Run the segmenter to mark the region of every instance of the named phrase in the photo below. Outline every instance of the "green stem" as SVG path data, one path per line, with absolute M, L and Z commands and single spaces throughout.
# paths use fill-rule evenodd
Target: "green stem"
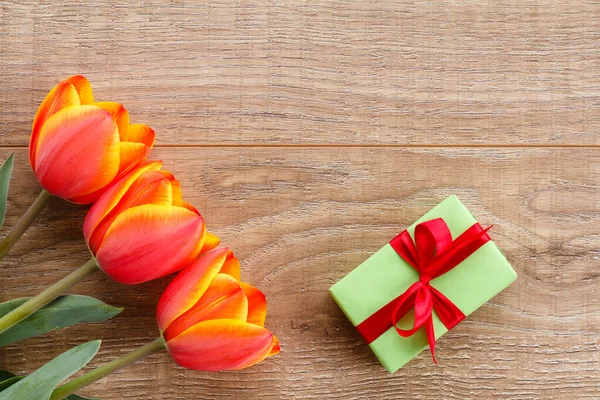
M 78 391 L 82 388 L 105 377 L 110 374 L 128 365 L 138 361 L 165 348 L 165 342 L 161 336 L 153 341 L 139 348 L 132 352 L 127 354 L 85 374 L 80 376 L 61 386 L 55 390 L 49 400 L 60 400 Z
M 49 192 L 43 189 L 33 203 L 22 216 L 6 237 L 0 243 L 0 260 L 4 257 L 32 223 L 48 203 L 52 196 Z
M 15 325 L 47 304 L 84 279 L 89 275 L 99 269 L 95 259 L 91 258 L 90 260 L 67 276 L 54 284 L 12 311 L 0 318 L 0 334 Z

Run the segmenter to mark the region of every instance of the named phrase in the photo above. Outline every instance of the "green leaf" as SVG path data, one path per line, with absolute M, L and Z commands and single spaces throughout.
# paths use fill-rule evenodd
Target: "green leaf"
M 17 376 L 7 371 L 0 371 L 0 392 L 6 389 L 14 384 L 24 378 L 24 376 Z M 98 399 L 85 398 L 75 394 L 72 394 L 65 398 L 68 400 L 100 400 Z
M 0 370 L 0 382 L 4 381 L 5 380 L 9 379 L 15 376 L 16 375 L 8 371 Z
M 82 368 L 92 359 L 99 349 L 101 341 L 95 340 L 78 346 L 63 353 L 31 374 L 19 381 L 0 393 L 0 400 L 48 400 L 55 389 L 66 379 Z
M 6 160 L 0 169 L 0 227 L 2 226 L 5 218 L 6 212 L 6 207 L 8 192 L 9 183 L 14 163 L 14 153 L 11 153 Z
M 0 392 L 6 389 L 14 384 L 24 378 L 23 376 L 14 376 L 10 378 L 2 381 L 0 383 Z
M 111 306 L 95 298 L 86 296 L 74 295 L 66 295 L 58 298 L 0 335 L 0 346 L 4 346 L 32 337 L 42 335 L 51 331 L 73 325 L 79 323 L 100 322 L 105 321 L 119 314 L 124 309 Z M 6 314 L 20 305 L 26 302 L 29 298 L 20 298 L 0 303 L 0 317 Z

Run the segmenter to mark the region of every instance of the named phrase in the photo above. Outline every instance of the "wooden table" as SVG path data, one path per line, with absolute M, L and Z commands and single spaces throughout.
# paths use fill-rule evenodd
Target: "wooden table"
M 0 156 L 17 153 L 5 233 L 41 190 L 30 170 L 26 154 L 32 118 L 45 93 L 63 77 L 82 72 L 92 81 L 97 99 L 124 102 L 134 122 L 148 123 L 159 135 L 153 155 L 182 181 L 184 195 L 202 211 L 210 227 L 242 259 L 244 279 L 266 291 L 269 305 L 268 325 L 282 340 L 282 354 L 241 372 L 203 373 L 179 369 L 165 353 L 157 354 L 92 386 L 84 393 L 106 399 L 403 399 L 407 398 L 600 399 L 600 4 L 596 2 L 505 1 L 417 2 L 267 1 L 201 2 L 173 0 L 160 5 L 149 2 L 97 0 L 88 2 L 0 2 Z M 438 341 L 439 366 L 435 366 L 426 352 L 392 376 L 383 369 L 328 294 L 327 289 L 424 212 L 450 194 L 457 194 L 483 223 L 495 225 L 492 235 L 519 273 L 519 280 Z M 0 367 L 28 373 L 74 345 L 99 337 L 104 342 L 93 368 L 156 337 L 154 307 L 167 279 L 131 288 L 96 275 L 74 290 L 126 308 L 121 316 L 103 324 L 82 325 L 2 349 Z M 0 270 L 1 300 L 35 294 L 88 259 L 81 228 L 86 209 L 55 199 L 4 261 Z

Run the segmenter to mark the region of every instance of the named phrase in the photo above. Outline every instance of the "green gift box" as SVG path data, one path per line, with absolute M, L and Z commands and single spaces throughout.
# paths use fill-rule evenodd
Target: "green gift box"
M 419 272 L 412 266 L 388 243 L 329 289 L 331 295 L 354 326 L 358 326 L 394 300 L 421 278 Z M 502 252 L 493 241 L 489 240 L 452 269 L 431 280 L 430 285 L 442 294 L 467 316 L 480 307 L 514 281 L 517 275 Z M 424 329 L 420 329 L 409 337 L 401 337 L 393 325 L 385 332 L 372 341 L 369 345 L 384 367 L 391 373 L 395 372 L 422 351 L 428 347 L 428 340 Z M 414 239 L 414 230 L 419 223 L 439 218 L 444 220 L 454 240 L 478 222 L 456 196 L 451 195 L 406 229 L 410 235 Z M 436 340 L 448 331 L 435 311 L 432 314 L 434 336 Z M 404 329 L 413 326 L 414 314 L 408 313 L 399 322 L 397 326 Z

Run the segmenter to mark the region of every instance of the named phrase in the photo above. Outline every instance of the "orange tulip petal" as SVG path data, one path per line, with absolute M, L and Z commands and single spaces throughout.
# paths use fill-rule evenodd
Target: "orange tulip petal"
M 281 349 L 279 340 L 274 336 L 273 337 L 273 341 L 271 350 L 268 356 L 272 356 L 277 354 L 279 353 Z
M 172 205 L 172 181 L 165 178 L 164 171 L 149 170 L 142 173 L 131 185 L 126 193 L 122 197 L 119 203 L 114 210 L 118 209 L 123 211 L 127 208 L 139 205 L 147 204 L 168 205 Z
M 180 206 L 186 208 L 188 207 L 184 207 L 184 203 L 182 197 L 182 192 L 180 183 L 176 179 L 172 179 L 171 184 L 172 182 L 172 189 L 173 205 Z M 192 212 L 197 212 L 197 209 Z
M 225 262 L 220 272 L 225 273 L 231 276 L 238 281 L 240 281 L 241 274 L 240 269 L 240 264 L 238 259 L 234 256 L 233 252 L 229 251 Z M 205 248 L 206 246 L 206 240 L 205 242 Z
M 220 243 L 220 239 L 215 235 L 209 232 L 206 232 L 205 240 L 201 252 L 202 253 L 209 251 L 217 247 Z
M 263 326 L 265 322 L 266 318 L 267 308 L 266 297 L 261 291 L 256 288 L 252 286 L 242 282 L 241 287 L 245 294 L 248 300 L 248 311 L 247 322 L 258 325 Z
M 169 206 L 172 204 L 171 189 L 171 182 L 163 177 L 160 171 L 146 171 L 137 179 L 120 201 L 111 211 L 96 227 L 88 242 L 89 246 L 93 254 L 97 252 L 108 230 L 116 218 L 127 209 L 140 205 L 149 204 Z
M 33 123 L 29 149 L 29 156 L 31 165 L 35 172 L 35 163 L 38 139 L 42 126 L 49 117 L 63 108 L 80 105 L 79 98 L 75 87 L 66 80 L 63 80 L 49 92 L 38 109 L 34 118 Z
M 93 104 L 104 109 L 110 113 L 113 119 L 116 123 L 118 127 L 120 139 L 123 142 L 129 141 L 128 140 L 129 118 L 128 111 L 124 108 L 122 104 L 114 102 L 97 102 Z
M 261 361 L 268 356 L 273 348 L 274 336 L 271 332 L 262 327 L 237 320 L 220 319 L 222 320 L 212 320 L 199 323 L 171 340 L 167 341 L 167 347 L 174 360 L 183 367 L 196 370 L 209 371 L 234 370 L 251 366 Z
M 160 299 L 157 308 L 157 319 L 160 330 L 165 331 L 170 324 L 196 304 L 205 292 L 214 278 L 219 272 L 226 257 L 228 249 L 224 248 L 220 248 L 204 253 L 179 273 L 167 287 Z
M 150 151 L 150 149 L 147 149 L 147 154 L 140 158 L 136 160 L 131 160 L 131 158 L 135 158 L 135 155 L 127 154 L 124 150 L 123 145 L 130 142 L 120 142 L 120 162 L 119 171 L 117 175 L 113 180 L 114 182 L 118 181 L 126 175 L 133 169 L 140 164 L 145 162 L 147 155 Z M 83 196 L 76 197 L 70 200 L 71 202 L 79 204 L 84 204 L 95 203 L 100 197 L 107 189 L 107 187 L 101 189 Z M 125 159 L 123 158 L 130 158 L 129 162 Z M 127 167 L 126 164 L 130 164 Z M 135 152 L 136 149 L 132 150 Z M 137 149 L 138 151 L 141 149 Z
M 165 170 L 161 170 L 160 172 L 164 177 L 165 178 L 170 180 L 174 180 L 175 178 L 175 176 L 170 172 Z
M 153 146 L 155 139 L 155 131 L 146 125 L 142 124 L 130 124 L 128 130 L 128 141 L 131 142 L 142 143 L 151 148 Z
M 91 193 L 79 196 L 72 197 L 69 201 L 76 204 L 94 204 L 106 189 L 106 187 L 103 188 L 95 191 Z
M 84 223 L 83 230 L 84 236 L 88 242 L 95 228 L 110 212 L 120 201 L 140 175 L 149 170 L 159 170 L 163 163 L 159 161 L 151 161 L 139 166 L 108 188 L 102 197 L 96 201 L 86 216 Z
M 119 173 L 123 175 L 140 163 L 145 162 L 147 157 L 150 152 L 150 148 L 140 143 L 124 142 L 120 142 L 120 158 Z
M 268 357 L 273 356 L 281 351 L 281 344 L 279 343 L 279 339 L 277 339 L 274 335 L 273 337 L 273 345 L 271 348 L 271 350 Z
M 198 210 L 192 205 L 191 204 L 184 201 L 183 202 L 181 206 L 193 212 L 200 214 Z
M 238 281 L 226 274 L 218 273 L 205 292 L 196 304 L 186 312 L 170 324 L 164 333 L 165 340 L 170 340 L 196 324 L 203 321 L 218 319 L 233 319 L 246 321 L 248 310 L 248 300 Z
M 89 82 L 84 76 L 80 75 L 76 75 L 71 77 L 66 80 L 73 85 L 77 92 L 79 97 L 80 102 L 82 105 L 87 104 L 93 104 L 94 100 L 92 88 Z
M 205 231 L 204 222 L 202 217 L 181 207 L 158 205 L 142 205 L 128 209 L 117 217 L 108 230 L 96 254 L 96 258 L 99 265 L 107 275 L 119 282 L 127 284 L 135 284 L 153 280 L 172 273 L 182 268 L 197 256 L 201 248 Z
M 102 188 L 111 182 L 118 172 L 119 158 L 119 142 L 117 129 L 109 114 L 101 108 L 88 105 L 64 108 L 53 115 L 43 124 L 37 143 L 35 174 L 42 186 L 51 193 L 56 196 L 68 199 L 90 193 Z

